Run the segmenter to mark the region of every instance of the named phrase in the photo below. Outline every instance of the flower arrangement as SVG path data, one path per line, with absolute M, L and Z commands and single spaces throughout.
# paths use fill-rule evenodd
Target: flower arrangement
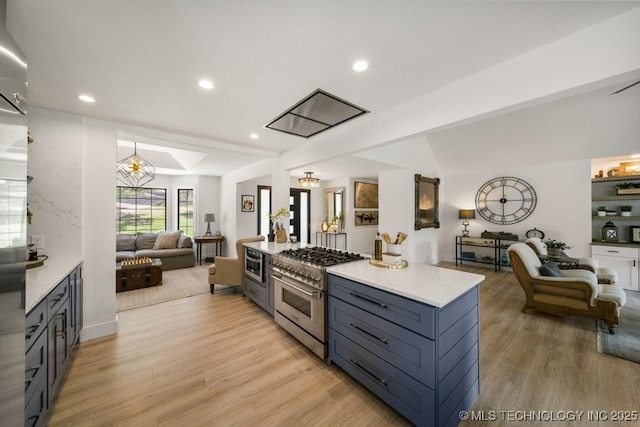
M 277 220 L 283 218 L 289 218 L 290 216 L 290 212 L 284 208 L 280 208 L 275 214 L 269 214 L 269 218 L 272 223 Z
M 553 239 L 544 242 L 545 246 L 548 248 L 554 248 L 562 250 L 567 249 L 571 249 L 571 246 L 569 246 L 564 242 L 563 242 Z

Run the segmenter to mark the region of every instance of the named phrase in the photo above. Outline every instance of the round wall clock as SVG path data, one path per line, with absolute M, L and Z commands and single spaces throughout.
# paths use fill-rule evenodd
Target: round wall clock
M 491 222 L 497 224 L 511 224 L 519 222 L 523 220 L 531 214 L 535 208 L 537 201 L 536 194 L 532 186 L 525 181 L 515 177 L 498 177 L 487 182 L 481 186 L 476 195 L 475 203 L 478 212 L 482 217 Z

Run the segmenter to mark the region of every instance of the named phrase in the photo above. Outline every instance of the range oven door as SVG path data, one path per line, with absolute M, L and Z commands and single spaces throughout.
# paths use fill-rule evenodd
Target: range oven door
M 322 343 L 326 342 L 326 293 L 316 289 L 294 279 L 278 274 L 273 274 L 274 284 L 274 289 L 275 309 L 281 314 L 313 336 Z
M 244 269 L 245 275 L 252 278 L 260 283 L 264 283 L 264 275 L 265 271 L 264 260 L 264 255 L 262 252 L 249 248 L 245 248 L 245 262 Z

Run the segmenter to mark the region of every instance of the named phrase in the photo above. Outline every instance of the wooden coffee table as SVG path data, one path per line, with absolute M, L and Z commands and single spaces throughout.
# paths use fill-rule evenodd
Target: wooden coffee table
M 158 258 L 153 258 L 150 265 L 122 267 L 121 262 L 116 262 L 116 292 L 120 292 L 148 287 L 158 286 L 162 285 L 162 261 Z

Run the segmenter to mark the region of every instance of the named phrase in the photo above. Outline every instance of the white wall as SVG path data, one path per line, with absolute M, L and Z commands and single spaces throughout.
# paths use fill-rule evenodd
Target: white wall
M 479 236 L 484 230 L 516 233 L 522 240 L 526 239 L 525 233 L 534 227 L 545 232 L 545 239 L 555 239 L 563 241 L 574 247 L 567 252 L 574 257 L 590 257 L 591 229 L 591 164 L 587 159 L 569 162 L 553 163 L 528 167 L 504 168 L 476 173 L 445 176 L 445 196 L 440 208 L 442 228 L 441 241 L 442 251 L 440 260 L 455 261 L 455 236 L 460 235 L 463 227 L 458 217 L 458 209 L 475 209 L 475 197 L 477 190 L 486 182 L 499 176 L 514 176 L 527 181 L 534 189 L 537 195 L 537 204 L 532 214 L 521 222 L 510 225 L 496 225 L 485 220 L 476 213 L 476 219 L 470 221 L 470 236 Z
M 31 107 L 29 111 L 28 122 L 29 130 L 36 141 L 28 146 L 28 174 L 35 178 L 28 186 L 28 205 L 33 214 L 32 223 L 28 228 L 28 235 L 44 235 L 45 248 L 39 252 L 48 255 L 53 259 L 68 255 L 81 255 L 82 213 L 82 187 L 83 123 L 82 117 L 65 113 Z

